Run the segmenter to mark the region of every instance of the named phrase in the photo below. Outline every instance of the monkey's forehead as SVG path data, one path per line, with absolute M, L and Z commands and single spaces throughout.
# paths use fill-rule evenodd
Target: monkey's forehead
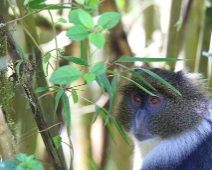
M 137 92 L 142 95 L 149 95 L 147 91 L 148 91 L 156 95 L 156 94 L 160 93 L 169 98 L 175 97 L 176 98 L 180 96 L 177 96 L 178 94 L 164 85 L 161 84 L 161 88 L 160 86 L 154 86 L 155 89 L 154 90 L 149 87 L 146 85 L 142 83 L 140 83 L 137 81 L 134 82 L 138 83 L 141 87 L 142 85 L 142 88 L 138 87 L 138 86 L 131 82 L 130 82 L 127 84 L 123 85 L 119 88 L 118 93 L 124 96 L 128 96 L 132 93 L 130 92 Z
M 167 70 L 163 70 L 158 68 L 153 68 L 149 69 L 144 69 L 147 70 L 160 77 L 167 81 L 167 82 L 172 83 L 176 81 L 178 81 L 178 79 L 183 78 L 184 74 L 185 76 L 185 71 L 181 70 L 182 71 L 175 72 Z M 150 81 L 156 82 L 159 80 L 154 77 L 154 76 L 149 73 L 148 73 L 141 69 L 143 68 L 139 68 L 135 69 L 136 72 L 146 79 L 148 79 Z M 132 79 L 136 79 L 136 77 L 132 75 Z
M 155 89 L 156 89 L 156 91 L 164 93 L 169 93 L 172 95 L 174 95 L 173 91 L 168 88 L 161 80 L 161 78 L 170 84 L 177 89 L 180 89 L 178 88 L 179 84 L 179 80 L 181 80 L 182 82 L 183 78 L 184 72 L 174 72 L 160 69 L 156 68 L 152 68 L 150 69 L 146 69 L 149 70 L 149 71 L 154 74 L 151 74 L 141 69 L 137 69 L 135 70 L 142 78 L 142 79 L 139 77 L 134 75 L 133 74 L 131 78 L 135 83 L 131 83 L 133 82 L 128 83 L 128 88 L 132 90 L 136 90 L 140 88 L 139 87 L 135 87 L 137 82 L 140 86 L 141 86 L 148 90 L 153 91 Z M 148 85 L 149 84 L 154 88 L 153 90 L 149 85 Z M 144 79 L 145 81 L 141 80 Z M 146 82 L 148 82 L 149 83 L 147 84 Z
M 170 84 L 178 90 L 183 95 L 181 96 L 190 99 L 188 98 L 193 98 L 199 96 L 204 97 L 208 97 L 207 87 L 204 80 L 201 75 L 202 74 L 190 73 L 186 72 L 188 71 L 183 70 L 176 72 L 169 71 L 156 68 L 150 68 L 152 69 L 147 69 L 152 72 Z M 136 69 L 135 71 L 152 86 L 159 92 L 162 93 L 168 97 L 179 97 L 179 95 L 162 82 L 153 76 L 146 72 L 141 69 Z M 145 88 L 150 91 L 153 91 L 146 83 L 137 77 L 133 75 L 131 78 L 134 82 L 128 82 L 123 85 L 121 85 L 119 92 L 123 93 L 124 94 L 128 94 L 132 91 L 140 91 L 142 92 L 143 90 L 137 86 L 136 83 L 141 86 Z

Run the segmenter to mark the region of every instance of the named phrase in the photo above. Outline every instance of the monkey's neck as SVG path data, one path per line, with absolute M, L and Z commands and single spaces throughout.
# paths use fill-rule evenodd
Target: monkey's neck
M 206 120 L 202 120 L 196 127 L 182 134 L 172 137 L 165 139 L 160 139 L 159 137 L 149 140 L 142 142 L 140 142 L 136 140 L 134 140 L 135 144 L 135 155 L 134 166 L 133 170 L 139 170 L 142 166 L 142 170 L 147 168 L 152 169 L 157 165 L 163 164 L 163 166 L 164 166 L 168 165 L 171 161 L 171 163 L 177 163 L 181 161 L 193 151 L 194 151 L 199 144 L 206 138 L 211 134 L 211 124 Z
M 142 142 L 138 142 L 134 137 L 132 137 L 134 142 L 134 157 L 133 170 L 138 170 L 140 169 L 142 164 L 142 160 L 144 160 L 146 156 L 150 152 L 162 141 L 161 138 L 157 137 L 156 137 L 152 139 L 146 140 Z

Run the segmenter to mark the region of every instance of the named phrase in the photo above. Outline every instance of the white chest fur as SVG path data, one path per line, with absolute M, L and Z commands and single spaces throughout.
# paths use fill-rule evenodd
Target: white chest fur
M 141 142 L 138 141 L 134 138 L 133 138 L 135 145 L 134 159 L 134 163 L 133 170 L 140 170 L 142 166 L 145 170 L 148 167 L 154 169 L 155 165 L 159 165 L 166 166 L 170 164 L 171 163 L 175 163 L 179 162 L 183 159 L 196 148 L 198 144 L 202 142 L 211 132 L 211 126 L 206 120 L 202 120 L 202 121 L 197 127 L 182 134 L 177 136 L 162 140 L 161 138 L 157 137 Z
M 133 170 L 140 170 L 142 165 L 142 160 L 145 159 L 146 155 L 153 149 L 162 141 L 160 140 L 162 139 L 154 137 L 156 138 L 151 139 L 141 142 L 136 141 L 136 140 L 137 139 L 133 138 L 135 146 L 134 147 L 134 155 Z

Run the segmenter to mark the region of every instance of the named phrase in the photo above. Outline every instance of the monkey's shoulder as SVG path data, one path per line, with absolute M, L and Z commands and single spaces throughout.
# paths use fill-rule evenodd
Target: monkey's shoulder
M 181 162 L 175 169 L 186 170 L 211 170 L 212 168 L 212 133 L 206 138 L 196 147 L 194 151 L 190 153 L 188 157 Z
M 154 148 L 152 150 L 145 158 L 143 162 L 142 170 L 208 170 L 212 169 L 212 125 L 210 122 L 203 120 L 196 128 L 181 135 L 167 139 L 163 140 Z

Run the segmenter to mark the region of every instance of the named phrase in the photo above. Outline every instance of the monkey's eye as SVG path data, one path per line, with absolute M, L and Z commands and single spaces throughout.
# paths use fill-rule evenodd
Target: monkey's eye
M 138 91 L 134 91 L 130 93 L 130 103 L 132 108 L 135 109 L 136 109 L 140 108 L 144 100 L 144 99 L 141 93 L 137 92 Z
M 133 100 L 137 103 L 141 103 L 142 99 L 140 95 L 136 94 L 133 99 L 135 99 Z
M 159 102 L 159 98 L 157 97 L 151 97 L 150 100 L 150 104 L 153 104 L 154 105 L 158 103 Z

